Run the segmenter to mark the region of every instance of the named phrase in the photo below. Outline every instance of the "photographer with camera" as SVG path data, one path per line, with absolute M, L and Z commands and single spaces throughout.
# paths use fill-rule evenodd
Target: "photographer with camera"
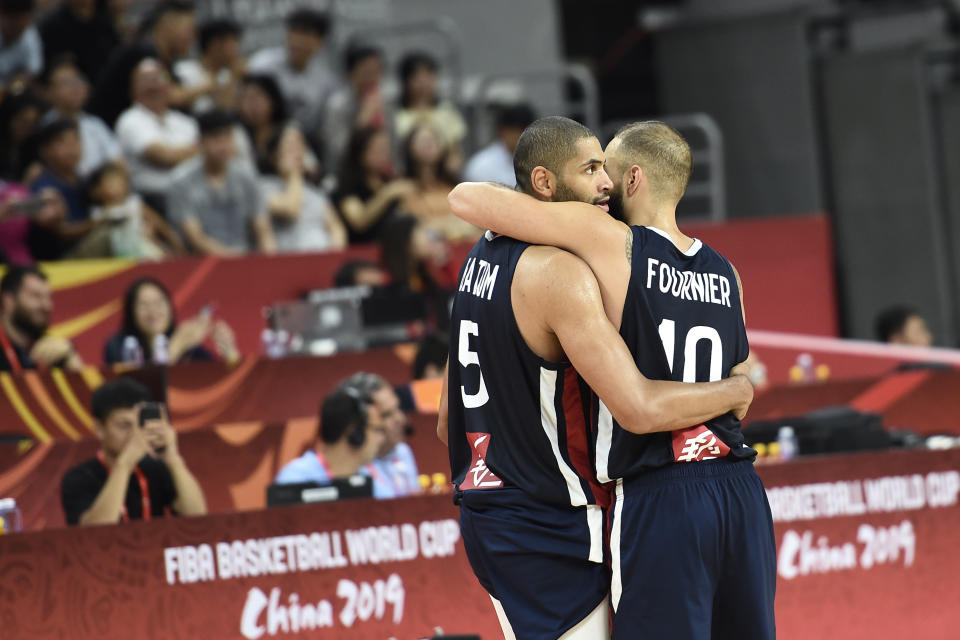
M 72 468 L 64 476 L 61 488 L 61 497 L 67 525 L 109 524 L 162 516 L 169 512 L 179 515 L 204 515 L 207 510 L 202 490 L 179 453 L 176 432 L 170 424 L 164 406 L 150 401 L 150 393 L 143 385 L 129 378 L 120 378 L 105 383 L 94 391 L 91 402 L 100 448 L 95 457 Z

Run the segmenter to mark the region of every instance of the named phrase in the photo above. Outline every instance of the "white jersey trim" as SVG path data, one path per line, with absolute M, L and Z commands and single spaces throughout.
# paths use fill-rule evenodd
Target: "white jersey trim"
M 595 460 L 596 466 L 597 480 L 602 484 L 612 481 L 609 475 L 609 457 L 612 444 L 613 426 L 613 420 L 612 415 L 602 400 L 599 400 L 598 417 L 598 431 L 597 435 Z
M 541 425 L 550 443 L 559 470 L 565 481 L 572 506 L 586 506 L 588 502 L 577 474 L 566 462 L 560 454 L 556 410 L 555 406 L 557 386 L 557 371 L 540 367 L 540 401 Z
M 698 239 L 694 238 L 692 245 L 685 251 L 680 252 L 687 256 L 692 258 L 702 247 L 702 242 Z M 662 236 L 676 246 L 673 240 L 668 233 L 658 228 L 650 226 L 647 226 L 646 228 Z M 679 247 L 677 247 L 678 251 Z
M 611 565 L 612 572 L 611 579 L 611 602 L 613 610 L 616 614 L 622 594 L 621 547 L 621 527 L 623 503 L 623 479 L 617 479 L 614 500 L 614 512 L 610 535 Z

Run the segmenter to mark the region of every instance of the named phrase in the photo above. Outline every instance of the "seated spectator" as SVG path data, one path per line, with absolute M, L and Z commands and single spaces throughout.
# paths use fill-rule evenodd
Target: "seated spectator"
M 421 223 L 412 216 L 405 215 L 394 218 L 385 229 L 381 245 L 381 257 L 383 266 L 390 278 L 391 285 L 417 293 L 431 294 L 452 290 L 456 284 L 458 273 L 458 266 L 451 261 L 446 243 L 436 230 Z
M 386 380 L 376 374 L 360 372 L 347 379 L 344 384 L 358 389 L 373 400 L 373 409 L 379 412 L 385 437 L 372 464 L 378 473 L 374 477 L 389 489 L 390 494 L 378 497 L 403 497 L 420 492 L 418 468 L 412 450 L 404 440 L 410 433 L 410 427 L 406 416 L 402 410 L 398 396 Z
M 0 326 L 0 370 L 18 373 L 24 370 L 42 367 L 59 367 L 78 370 L 83 368 L 83 363 L 68 339 L 47 335 L 53 307 L 51 290 L 44 273 L 35 266 L 10 266 L 0 282 Z
M 385 441 L 386 437 L 380 411 L 373 406 L 371 398 L 353 387 L 343 383 L 323 400 L 320 416 L 319 438 L 315 446 L 283 467 L 273 482 L 280 484 L 311 482 L 327 485 L 332 478 L 344 478 L 359 474 L 373 477 L 374 498 L 392 498 L 392 489 L 383 478 L 378 478 L 371 464 Z
M 348 84 L 330 96 L 324 117 L 322 138 L 326 149 L 327 166 L 337 166 L 344 153 L 353 132 L 364 128 L 385 129 L 390 121 L 382 92 L 382 86 L 384 64 L 382 51 L 375 47 L 360 43 L 354 43 L 348 46 L 345 56 Z
M 933 344 L 932 335 L 925 320 L 918 310 L 908 306 L 898 305 L 885 310 L 878 315 L 875 322 L 875 327 L 878 340 L 885 343 L 914 346 L 929 347 Z
M 248 75 L 242 80 L 238 105 L 238 115 L 247 137 L 243 142 L 243 146 L 238 148 L 239 155 L 247 160 L 261 172 L 269 173 L 273 160 L 269 144 L 283 135 L 298 131 L 297 125 L 289 120 L 285 100 L 276 81 L 271 77 L 264 75 Z M 314 154 L 308 149 L 304 158 L 306 175 L 312 180 L 319 177 L 319 164 Z
M 66 55 L 72 56 L 82 76 L 95 80 L 104 68 L 112 52 L 121 42 L 112 22 L 108 9 L 96 0 L 64 0 L 64 2 L 43 18 L 39 25 L 39 31 L 43 44 L 43 56 L 47 64 Z
M 107 364 L 122 363 L 138 365 L 145 364 L 172 364 L 184 362 L 216 360 L 217 356 L 229 362 L 237 360 L 239 356 L 233 332 L 223 320 L 213 321 L 211 308 L 205 308 L 198 315 L 183 322 L 178 325 L 171 297 L 164 285 L 150 277 L 137 280 L 128 288 L 124 296 L 122 329 L 110 338 L 104 348 L 104 360 Z M 204 341 L 211 336 L 218 356 L 204 348 Z
M 337 271 L 334 277 L 334 288 L 341 288 L 357 286 L 382 287 L 388 284 L 389 277 L 381 267 L 367 260 L 355 259 L 343 264 Z
M 34 193 L 50 186 L 60 192 L 67 204 L 69 222 L 85 222 L 90 216 L 83 193 L 82 177 L 78 171 L 82 154 L 82 147 L 76 122 L 60 118 L 42 126 L 36 135 L 36 144 L 43 171 L 30 185 Z
M 440 379 L 444 378 L 449 349 L 449 342 L 446 336 L 440 333 L 430 333 L 420 340 L 414 361 L 412 374 L 414 380 L 435 379 Z
M 309 8 L 300 8 L 291 12 L 286 19 L 286 45 L 257 51 L 250 59 L 248 66 L 250 73 L 275 77 L 293 117 L 311 137 L 322 127 L 324 109 L 328 99 L 340 82 L 330 63 L 327 46 L 327 37 L 330 25 L 328 15 Z
M 276 248 L 269 217 L 256 176 L 241 159 L 236 158 L 233 131 L 234 121 L 229 115 L 215 110 L 200 116 L 201 155 L 177 168 L 172 178 L 168 195 L 170 218 L 180 229 L 193 252 L 202 254 L 224 256 L 240 255 L 255 249 L 272 254 Z
M 16 87 L 23 90 L 32 79 L 41 73 L 43 66 L 43 45 L 39 34 L 33 23 L 34 0 L 4 0 L 0 5 L 0 83 L 5 87 Z
M 272 160 L 266 174 L 261 176 L 260 182 L 272 220 L 275 240 L 278 252 L 299 252 L 322 251 L 345 248 L 347 241 L 346 230 L 324 193 L 305 182 L 305 156 L 307 152 L 306 144 L 298 129 L 292 129 L 275 138 L 270 145 Z
M 535 120 L 535 114 L 527 104 L 500 107 L 496 121 L 496 137 L 494 141 L 474 154 L 467 163 L 463 173 L 464 180 L 472 182 L 491 182 L 503 184 L 512 188 L 516 187 L 516 180 L 513 162 L 513 155 L 518 141 L 524 129 Z
M 40 121 L 45 124 L 58 120 L 68 120 L 76 123 L 81 142 L 82 154 L 78 168 L 79 175 L 85 177 L 108 162 L 116 161 L 122 159 L 122 152 L 113 133 L 100 118 L 84 112 L 83 107 L 89 95 L 89 85 L 72 57 L 68 54 L 50 62 L 43 75 L 47 98 L 52 108 Z
M 245 72 L 246 62 L 241 53 L 240 42 L 242 31 L 238 23 L 228 19 L 218 19 L 206 23 L 200 27 L 198 37 L 201 58 L 178 61 L 174 67 L 175 76 L 184 88 L 196 92 L 197 96 L 193 101 L 191 109 L 195 115 L 217 108 L 223 110 L 231 110 L 235 105 L 239 83 Z
M 201 488 L 179 452 L 177 435 L 161 405 L 160 418 L 141 420 L 141 413 L 151 398 L 148 390 L 136 381 L 123 377 L 106 382 L 93 392 L 91 403 L 95 432 L 101 444 L 96 456 L 72 468 L 64 475 L 61 486 L 61 499 L 67 525 L 92 525 L 152 519 L 171 513 L 184 516 L 203 515 L 207 513 L 205 499 Z
M 101 167 L 90 176 L 87 182 L 87 199 L 91 205 L 90 214 L 92 220 L 107 222 L 111 255 L 115 257 L 158 259 L 184 252 L 184 247 L 178 235 L 161 216 L 145 203 L 139 195 L 132 192 L 129 175 L 124 165 L 120 163 L 110 163 Z
M 414 215 L 423 223 L 437 230 L 448 240 L 476 240 L 481 235 L 481 230 L 457 217 L 451 211 L 447 197 L 457 182 L 456 178 L 447 171 L 447 158 L 449 150 L 441 135 L 430 125 L 422 124 L 413 129 L 404 144 L 404 154 L 407 178 L 413 182 L 415 189 L 404 197 L 401 204 L 403 210 Z
M 46 104 L 30 90 L 18 93 L 9 92 L 4 95 L 0 104 L 0 177 L 15 182 L 29 182 L 28 165 L 34 160 L 30 146 L 31 138 L 40 119 L 47 108 Z
M 39 197 L 34 198 L 30 191 L 17 183 L 0 181 L 0 259 L 3 263 L 16 265 L 31 264 L 36 261 L 29 248 L 29 235 L 31 224 L 31 215 L 36 213 L 40 202 Z
M 122 113 L 117 123 L 117 136 L 129 167 L 134 187 L 156 211 L 166 214 L 165 195 L 169 188 L 174 167 L 197 154 L 198 130 L 196 121 L 191 117 L 170 108 L 170 80 L 166 70 L 156 60 L 147 58 L 138 65 L 134 73 L 132 91 L 135 104 Z
M 170 75 L 175 61 L 187 56 L 194 41 L 195 29 L 194 9 L 192 3 L 181 0 L 161 0 L 146 21 L 146 38 L 122 46 L 113 52 L 100 75 L 95 80 L 95 89 L 88 108 L 90 112 L 100 117 L 109 125 L 118 127 L 117 120 L 133 101 L 137 103 L 134 72 L 146 58 L 154 59 Z M 192 91 L 168 86 L 165 106 L 188 107 L 196 96 Z
M 78 168 L 82 152 L 76 123 L 68 120 L 57 120 L 42 127 L 35 138 L 43 169 L 41 174 L 30 185 L 32 191 L 37 194 L 55 190 L 66 206 L 66 218 L 49 219 L 45 224 L 36 223 L 32 228 L 31 251 L 40 259 L 107 257 L 110 255 L 109 232 L 107 226 L 90 219 L 82 181 Z
M 411 180 L 395 180 L 389 138 L 385 131 L 370 127 L 356 130 L 351 138 L 338 173 L 337 189 L 333 197 L 335 203 L 347 228 L 350 244 L 377 242 L 380 237 L 383 227 L 393 216 L 400 201 L 415 190 L 415 186 Z
M 451 174 L 459 174 L 463 164 L 463 142 L 467 132 L 467 125 L 458 109 L 448 101 L 440 101 L 437 90 L 438 65 L 435 58 L 423 52 L 415 52 L 404 57 L 400 64 L 401 91 L 399 107 L 394 116 L 394 135 L 399 139 L 406 139 L 417 125 L 428 124 L 442 135 L 449 150 L 446 169 Z

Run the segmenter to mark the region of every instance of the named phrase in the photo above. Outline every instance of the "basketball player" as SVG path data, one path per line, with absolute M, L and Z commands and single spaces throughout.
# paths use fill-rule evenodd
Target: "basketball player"
M 616 640 L 635 637 L 683 639 L 724 638 L 765 639 L 774 637 L 775 546 L 771 516 L 765 492 L 751 465 L 755 452 L 744 444 L 738 420 L 729 414 L 682 432 L 639 435 L 626 430 L 601 397 L 597 405 L 595 466 L 599 482 L 616 481 L 611 527 L 613 635 Z M 693 169 L 690 148 L 676 131 L 659 122 L 640 122 L 621 129 L 606 149 L 607 166 L 614 180 L 610 205 L 634 226 L 628 227 L 594 208 L 574 203 L 546 203 L 493 185 L 462 184 L 449 195 L 453 212 L 470 222 L 520 239 L 563 247 L 584 259 L 598 277 L 607 313 L 634 355 L 636 365 L 646 377 L 688 381 L 719 380 L 748 355 L 739 276 L 731 263 L 707 245 L 680 232 L 674 213 Z
M 645 433 L 686 427 L 733 410 L 742 415 L 751 394 L 742 375 L 699 385 L 649 380 L 640 374 L 625 343 L 605 315 L 597 279 L 581 259 L 552 247 L 535 246 L 489 233 L 474 246 L 462 268 L 453 307 L 450 365 L 437 432 L 444 441 L 449 428 L 449 451 L 465 549 L 477 577 L 493 599 L 505 636 L 524 640 L 597 639 L 609 637 L 609 572 L 604 563 L 603 532 L 605 493 L 596 483 L 582 405 L 564 402 L 566 389 L 577 396 L 579 383 L 574 366 L 626 432 Z M 589 131 L 569 119 L 549 118 L 534 122 L 522 135 L 513 158 L 519 187 L 544 199 L 579 200 L 605 218 L 610 181 L 604 170 L 603 150 Z

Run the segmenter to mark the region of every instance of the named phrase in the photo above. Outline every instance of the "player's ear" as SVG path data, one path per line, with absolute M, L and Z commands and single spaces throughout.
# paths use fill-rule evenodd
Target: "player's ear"
M 627 197 L 631 197 L 638 191 L 640 187 L 646 180 L 646 176 L 641 168 L 637 165 L 632 165 L 625 175 L 624 193 Z
M 547 200 L 551 200 L 555 192 L 556 184 L 556 179 L 551 171 L 542 166 L 537 166 L 531 172 L 531 186 L 535 196 Z

